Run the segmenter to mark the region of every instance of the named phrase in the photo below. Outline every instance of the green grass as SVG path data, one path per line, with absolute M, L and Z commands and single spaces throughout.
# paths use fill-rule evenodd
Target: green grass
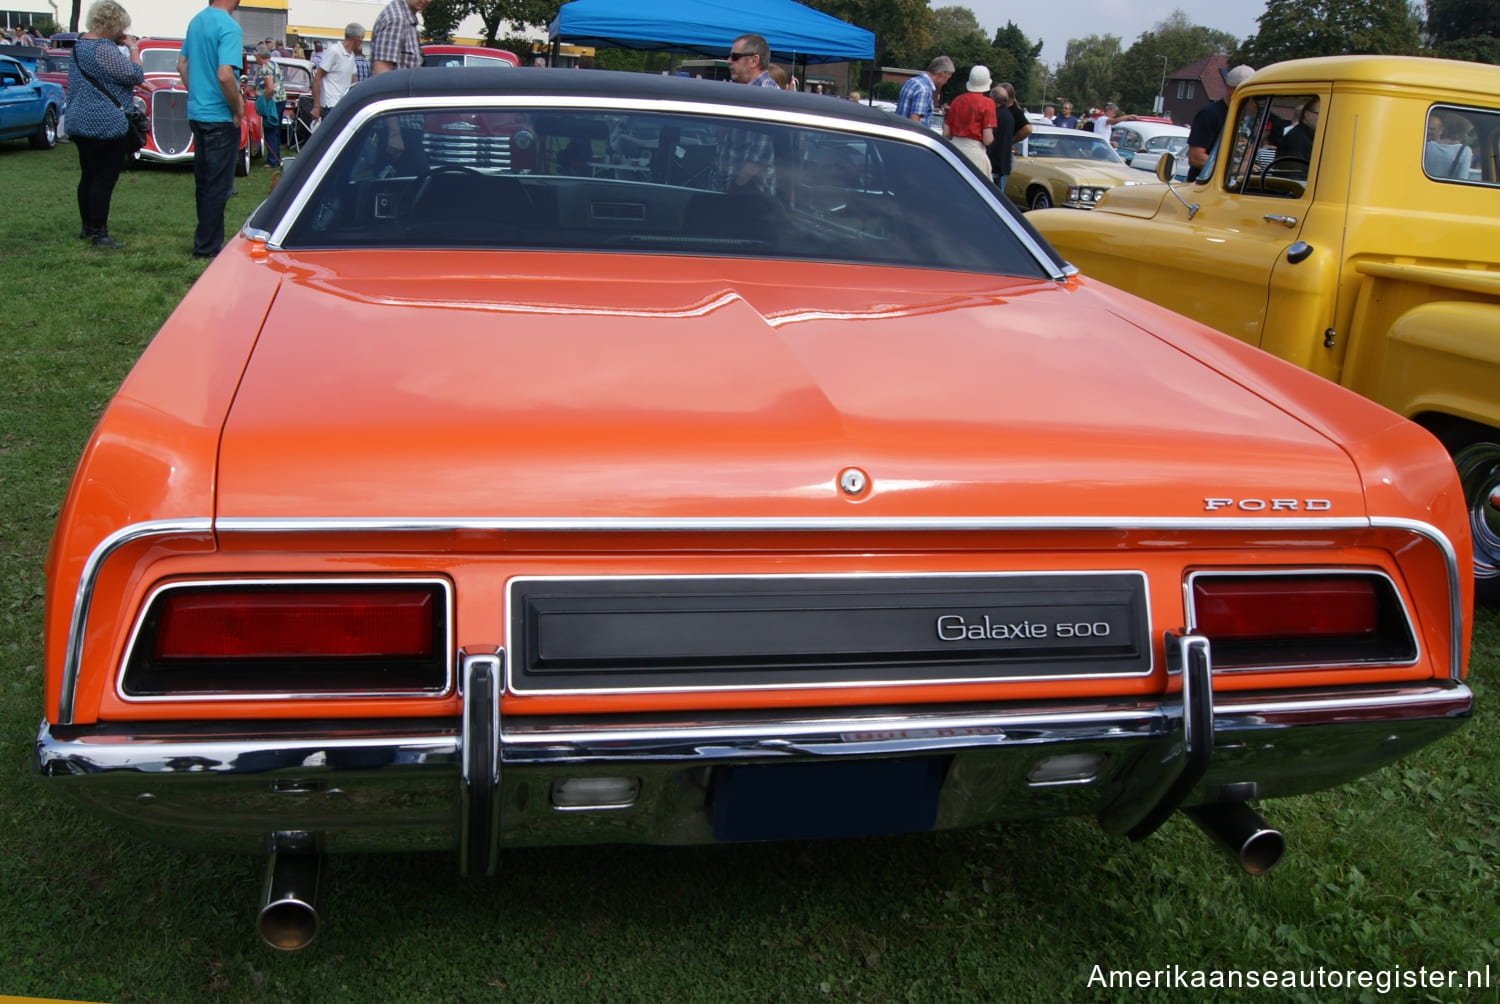
M 101 1001 L 893 1001 L 1285 999 L 1281 992 L 1112 991 L 1087 984 L 1092 968 L 1415 969 L 1500 968 L 1498 727 L 1486 684 L 1500 664 L 1500 617 L 1480 615 L 1471 676 L 1481 712 L 1458 736 L 1336 792 L 1266 803 L 1262 811 L 1288 835 L 1288 858 L 1269 877 L 1247 878 L 1180 817 L 1141 845 L 1103 835 L 1089 819 L 882 839 L 695 848 L 574 848 L 508 852 L 498 881 L 465 883 L 451 855 L 336 857 L 325 872 L 322 933 L 307 951 L 283 956 L 261 946 L 252 929 L 264 864 L 259 858 L 206 856 L 147 845 L 50 797 L 30 774 L 29 749 L 41 711 L 42 560 L 66 480 L 100 408 L 156 328 L 203 268 L 189 259 L 194 200 L 188 171 L 151 169 L 126 174 L 118 188 L 111 226 L 126 250 L 98 251 L 76 239 L 76 154 L 66 143 L 50 154 L 0 143 L 7 211 L 0 215 L 0 754 L 0 993 Z M 1496 992 L 1446 988 L 1363 995 L 1365 1000 L 1497 1000 Z M 271 172 L 259 166 L 230 204 L 231 230 L 266 192 Z M 1361 995 L 1330 987 L 1291 994 L 1292 999 L 1344 1001 Z

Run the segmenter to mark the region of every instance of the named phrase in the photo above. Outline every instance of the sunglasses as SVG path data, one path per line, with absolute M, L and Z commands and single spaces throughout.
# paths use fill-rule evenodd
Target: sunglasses
M 731 51 L 728 55 L 729 61 L 736 61 L 742 58 L 747 58 L 756 54 L 749 52 L 739 52 Z

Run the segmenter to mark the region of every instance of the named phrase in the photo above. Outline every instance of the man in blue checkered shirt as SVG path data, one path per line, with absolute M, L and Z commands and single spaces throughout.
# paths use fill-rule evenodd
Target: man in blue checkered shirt
M 945 85 L 954 73 L 955 67 L 951 58 L 945 55 L 934 58 L 926 70 L 907 80 L 900 90 L 895 115 L 905 117 L 930 127 L 938 91 Z

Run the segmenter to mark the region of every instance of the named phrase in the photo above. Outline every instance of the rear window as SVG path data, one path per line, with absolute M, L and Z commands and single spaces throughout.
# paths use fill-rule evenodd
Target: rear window
M 1008 214 L 980 191 L 989 186 L 920 142 L 869 136 L 855 132 L 709 115 L 554 109 L 476 110 L 456 108 L 376 116 L 350 134 L 281 242 L 287 248 L 437 247 L 719 254 L 921 266 L 1042 277 L 1042 265 L 1021 241 Z
M 1424 174 L 1434 181 L 1492 186 L 1500 185 L 1496 172 L 1497 157 L 1500 153 L 1500 112 L 1464 107 L 1438 105 L 1430 109 L 1426 118 L 1422 160 Z

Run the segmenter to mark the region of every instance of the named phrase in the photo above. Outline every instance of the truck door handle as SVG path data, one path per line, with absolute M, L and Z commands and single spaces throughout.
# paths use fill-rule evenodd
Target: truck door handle
M 1278 222 L 1290 228 L 1296 226 L 1298 221 L 1296 217 L 1280 215 L 1266 214 L 1263 218 L 1269 222 Z

